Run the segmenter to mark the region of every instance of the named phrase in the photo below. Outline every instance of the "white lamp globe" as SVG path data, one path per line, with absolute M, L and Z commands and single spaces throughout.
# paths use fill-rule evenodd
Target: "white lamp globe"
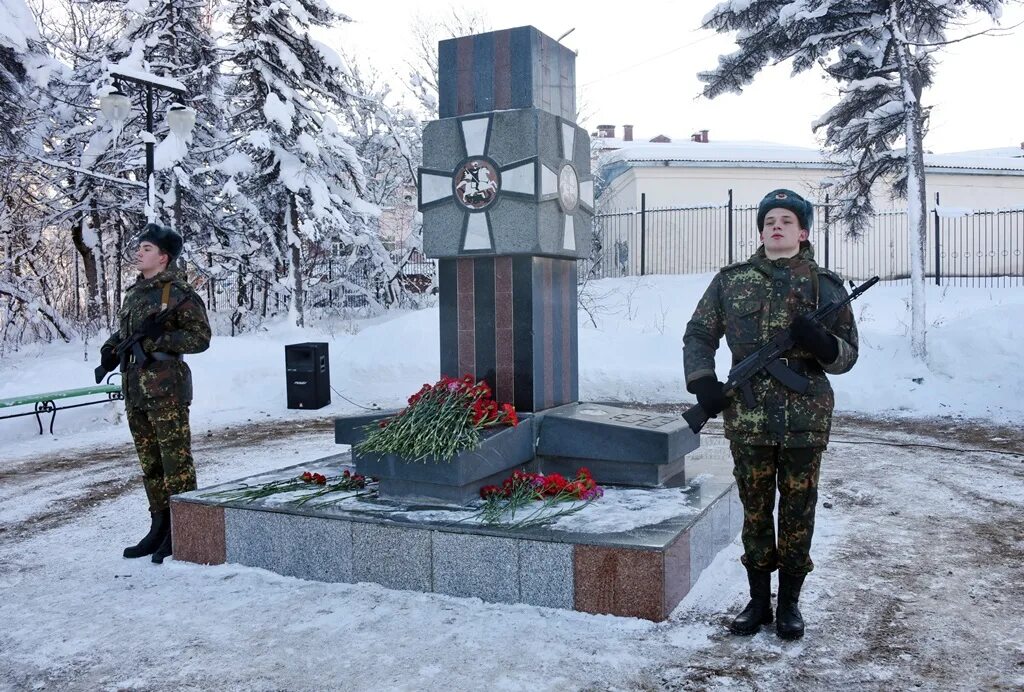
M 195 124 L 196 118 L 196 113 L 194 109 L 186 107 L 179 103 L 174 103 L 170 108 L 166 116 L 168 126 L 175 135 L 182 139 L 187 138 L 191 132 Z
M 115 90 L 100 97 L 100 109 L 107 121 L 114 123 L 121 123 L 127 118 L 131 110 L 131 100 L 123 93 L 118 89 Z

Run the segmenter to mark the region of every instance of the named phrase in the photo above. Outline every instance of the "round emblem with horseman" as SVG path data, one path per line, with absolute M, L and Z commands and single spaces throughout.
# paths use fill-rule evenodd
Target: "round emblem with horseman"
M 473 158 L 462 164 L 455 172 L 453 179 L 454 192 L 455 198 L 461 205 L 470 210 L 477 211 L 487 208 L 497 199 L 500 181 L 499 175 L 494 164 L 484 158 Z

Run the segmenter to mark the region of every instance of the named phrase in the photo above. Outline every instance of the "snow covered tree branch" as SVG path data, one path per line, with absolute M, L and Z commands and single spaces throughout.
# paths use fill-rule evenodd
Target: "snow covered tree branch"
M 717 5 L 704 19 L 703 27 L 720 32 L 736 32 L 737 51 L 720 57 L 717 68 L 697 74 L 705 84 L 703 95 L 710 99 L 727 92 L 739 93 L 769 64 L 791 60 L 794 75 L 819 65 L 839 86 L 839 102 L 813 124 L 814 131 L 824 129 L 826 152 L 843 169 L 835 187 L 840 220 L 848 222 L 854 235 L 864 233 L 873 214 L 872 195 L 880 184 L 890 185 L 896 195 L 908 199 L 913 305 L 911 348 L 916 358 L 925 358 L 924 252 L 927 227 L 923 138 L 927 131 L 929 108 L 922 104 L 922 96 L 934 78 L 936 48 L 948 42 L 945 34 L 973 12 L 981 12 L 998 21 L 1005 0 L 728 0 Z

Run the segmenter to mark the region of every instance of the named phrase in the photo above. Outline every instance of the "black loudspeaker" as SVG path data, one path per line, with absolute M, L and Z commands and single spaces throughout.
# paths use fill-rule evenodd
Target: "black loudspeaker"
M 319 409 L 331 403 L 328 343 L 324 342 L 308 342 L 304 343 L 285 345 L 285 351 L 287 386 L 287 408 L 292 409 Z

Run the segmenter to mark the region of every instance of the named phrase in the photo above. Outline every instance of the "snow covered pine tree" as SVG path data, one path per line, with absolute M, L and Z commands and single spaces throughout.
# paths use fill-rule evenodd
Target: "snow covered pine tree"
M 237 163 L 231 189 L 238 204 L 252 205 L 259 213 L 259 228 L 249 230 L 262 235 L 278 284 L 290 297 L 290 318 L 298 327 L 304 324 L 304 279 L 302 259 L 304 245 L 334 239 L 350 244 L 358 241 L 348 223 L 351 213 L 371 213 L 375 209 L 364 201 L 365 178 L 358 156 L 338 127 L 340 111 L 361 95 L 353 93 L 346 79 L 346 67 L 333 49 L 311 37 L 310 27 L 330 27 L 349 18 L 333 11 L 324 0 L 230 0 L 230 23 L 235 39 L 228 67 L 228 130 L 238 138 L 246 161 Z
M 732 0 L 718 4 L 703 20 L 703 26 L 721 32 L 736 32 L 737 51 L 720 57 L 718 68 L 697 74 L 706 84 L 703 94 L 710 99 L 727 92 L 740 93 L 766 65 L 792 59 L 794 75 L 818 65 L 839 84 L 841 100 L 812 126 L 826 129 L 826 148 L 844 170 L 838 181 L 839 217 L 849 223 L 853 234 L 863 233 L 872 215 L 871 188 L 877 182 L 889 183 L 897 195 L 908 199 L 912 296 L 911 351 L 920 360 L 926 356 L 924 278 L 927 224 L 923 143 L 929 109 L 921 104 L 922 91 L 932 83 L 935 65 L 934 52 L 947 43 L 946 32 L 972 12 L 982 12 L 998 20 L 1004 0 Z M 893 146 L 901 137 L 906 144 L 901 150 Z

